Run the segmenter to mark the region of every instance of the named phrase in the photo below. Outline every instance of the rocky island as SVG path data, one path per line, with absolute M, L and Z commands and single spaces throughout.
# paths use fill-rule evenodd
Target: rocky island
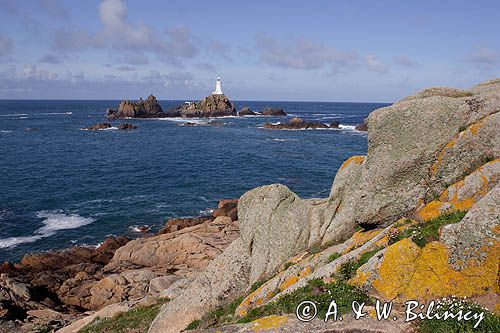
M 189 102 L 185 104 L 169 110 L 166 114 L 167 117 L 198 118 L 220 117 L 227 116 L 237 116 L 237 112 L 232 102 L 223 94 L 212 94 L 197 102 Z
M 111 120 L 129 118 L 162 118 L 167 116 L 163 111 L 161 106 L 158 102 L 155 96 L 151 95 L 145 100 L 142 100 L 142 98 L 137 101 L 133 102 L 129 101 L 122 101 L 117 109 L 108 109 L 106 112 L 106 119 Z
M 345 301 L 339 309 L 340 315 L 350 311 L 350 301 L 366 302 L 366 313 L 374 312 L 373 298 L 394 302 L 393 314 L 400 320 L 375 320 L 371 316 L 328 323 L 328 330 L 339 332 L 413 332 L 427 321 L 405 322 L 402 308 L 407 300 L 426 302 L 438 299 L 446 310 L 456 303 L 466 310 L 484 311 L 484 320 L 478 326 L 484 332 L 496 332 L 499 326 L 500 194 L 500 79 L 479 84 L 466 91 L 448 88 L 431 88 L 372 112 L 366 121 L 368 132 L 368 155 L 349 157 L 337 171 L 329 194 L 326 198 L 303 199 L 283 185 L 275 184 L 258 187 L 245 193 L 237 200 L 221 201 L 212 216 L 168 222 L 160 233 L 136 239 L 110 238 L 98 249 L 74 249 L 25 256 L 20 263 L 4 263 L 0 268 L 0 331 L 28 331 L 40 325 L 66 333 L 84 330 L 91 332 L 102 323 L 131 323 L 142 312 L 141 325 L 151 333 L 177 332 L 193 330 L 208 332 L 315 332 L 326 329 L 320 317 L 306 323 L 299 321 L 294 314 L 298 301 L 309 300 L 317 302 L 320 311 L 326 311 L 325 296 Z

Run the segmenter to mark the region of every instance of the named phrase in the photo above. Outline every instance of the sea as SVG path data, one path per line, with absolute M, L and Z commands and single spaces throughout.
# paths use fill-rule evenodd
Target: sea
M 289 117 L 222 117 L 223 125 L 207 125 L 207 119 L 129 119 L 113 122 L 113 128 L 97 131 L 84 130 L 88 126 L 105 121 L 104 115 L 107 108 L 118 106 L 119 100 L 0 100 L 0 260 L 18 261 L 25 253 L 62 249 L 77 245 L 97 246 L 109 235 L 126 235 L 132 238 L 139 237 L 138 226 L 149 226 L 154 233 L 171 218 L 210 214 L 220 199 L 238 198 L 247 191 L 258 186 L 275 183 L 285 184 L 302 198 L 327 197 L 334 177 L 341 164 L 352 155 L 367 154 L 367 133 L 354 130 L 371 111 L 390 104 L 370 103 L 235 101 L 237 109 L 247 105 L 254 111 L 261 111 L 267 106 L 282 107 Z M 271 130 L 263 128 L 264 122 L 284 122 L 295 116 L 328 124 L 335 120 L 341 124 L 339 129 L 293 130 Z M 126 131 L 115 129 L 122 122 L 136 124 L 138 129 Z M 184 101 L 159 101 L 165 111 Z M 194 122 L 198 126 L 183 126 L 187 121 Z

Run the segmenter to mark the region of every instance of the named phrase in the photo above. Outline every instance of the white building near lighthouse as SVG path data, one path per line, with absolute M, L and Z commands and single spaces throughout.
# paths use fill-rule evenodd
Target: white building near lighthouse
M 215 92 L 214 90 L 212 93 L 214 95 L 223 95 L 222 89 L 221 86 L 221 81 L 220 77 L 217 77 L 216 84 Z

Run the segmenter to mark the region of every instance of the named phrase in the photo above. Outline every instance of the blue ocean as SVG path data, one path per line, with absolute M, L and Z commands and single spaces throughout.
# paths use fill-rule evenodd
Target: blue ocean
M 270 130 L 261 128 L 264 122 L 282 122 L 287 120 L 281 117 L 226 117 L 221 119 L 225 124 L 221 126 L 205 125 L 207 120 L 192 120 L 200 126 L 181 126 L 186 121 L 177 119 L 125 120 L 138 126 L 136 130 L 118 130 L 86 131 L 86 127 L 104 121 L 105 109 L 118 106 L 119 101 L 3 100 L 0 104 L 0 260 L 19 260 L 25 253 L 65 248 L 75 245 L 97 245 L 110 235 L 140 236 L 134 231 L 136 226 L 149 225 L 154 232 L 170 218 L 205 214 L 215 207 L 220 199 L 237 198 L 250 189 L 264 184 L 283 183 L 303 198 L 328 196 L 334 175 L 343 161 L 352 155 L 367 153 L 367 134 L 354 129 L 372 110 L 388 105 L 376 103 L 276 102 L 235 101 L 237 109 L 247 105 L 256 112 L 267 106 L 282 107 L 288 115 L 329 123 L 339 121 L 341 129 L 301 130 Z M 184 101 L 159 101 L 165 111 Z M 115 126 L 124 121 L 114 121 Z

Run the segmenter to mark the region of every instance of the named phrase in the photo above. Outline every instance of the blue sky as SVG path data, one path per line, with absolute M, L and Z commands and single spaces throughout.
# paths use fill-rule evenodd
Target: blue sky
M 200 99 L 213 90 L 215 77 L 221 76 L 225 93 L 230 99 L 244 100 L 365 101 L 392 102 L 425 87 L 442 85 L 466 88 L 476 83 L 500 76 L 500 2 L 492 0 L 464 1 L 355 1 L 213 1 L 51 0 L 0 0 L 0 98 L 111 99 L 133 99 L 153 93 L 160 99 Z

